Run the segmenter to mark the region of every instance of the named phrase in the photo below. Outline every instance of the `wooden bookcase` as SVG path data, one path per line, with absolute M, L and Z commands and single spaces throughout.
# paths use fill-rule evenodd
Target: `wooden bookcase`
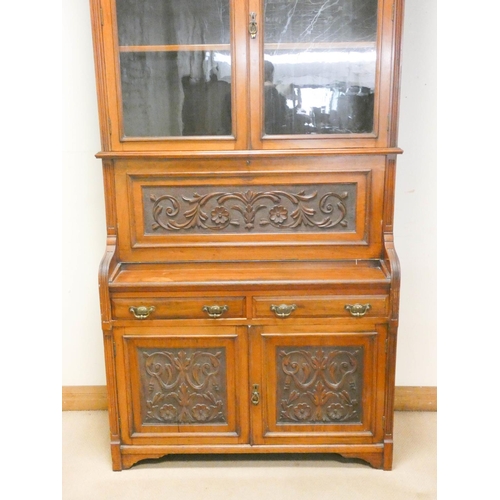
M 282 0 L 90 0 L 91 6 L 102 150 L 107 222 L 107 248 L 98 273 L 106 365 L 113 470 L 122 470 L 141 460 L 183 453 L 332 453 L 365 460 L 377 468 L 392 468 L 394 383 L 400 272 L 393 241 L 393 214 L 397 134 L 403 0 L 341 0 L 320 5 Z

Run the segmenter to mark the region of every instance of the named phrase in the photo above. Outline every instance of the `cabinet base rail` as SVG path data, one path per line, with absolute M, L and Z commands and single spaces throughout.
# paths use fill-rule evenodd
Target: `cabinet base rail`
M 222 445 L 198 446 L 200 445 L 162 446 L 112 445 L 114 449 L 112 454 L 113 458 L 113 470 L 117 471 L 129 468 L 141 461 L 159 459 L 174 455 L 190 455 L 211 456 L 215 454 L 238 455 L 256 455 L 271 454 L 275 456 L 279 454 L 287 455 L 300 454 L 297 459 L 314 459 L 319 454 L 329 454 L 333 460 L 363 460 L 376 469 L 392 470 L 393 443 L 388 441 L 383 444 L 351 445 L 293 445 L 287 446 L 265 445 L 253 445 L 247 444 L 226 446 Z

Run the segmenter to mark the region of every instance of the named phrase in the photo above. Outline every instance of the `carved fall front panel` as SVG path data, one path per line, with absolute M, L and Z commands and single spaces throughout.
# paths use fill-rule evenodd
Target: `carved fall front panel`
M 362 421 L 363 359 L 363 347 L 293 347 L 280 347 L 276 349 L 277 377 L 277 423 L 288 423 L 317 424 L 345 422 L 349 423 Z
M 225 348 L 208 348 L 199 350 L 193 349 L 170 349 L 166 350 L 150 349 L 139 349 L 138 354 L 142 389 L 141 408 L 143 423 L 156 424 L 182 424 L 227 423 L 226 355 Z
M 210 186 L 151 186 L 143 187 L 143 201 L 145 228 L 145 234 L 159 234 L 188 232 L 193 234 L 214 233 L 237 233 L 344 232 L 355 231 L 357 183 L 336 183 L 321 185 L 253 186 L 249 187 L 235 186 L 214 187 Z

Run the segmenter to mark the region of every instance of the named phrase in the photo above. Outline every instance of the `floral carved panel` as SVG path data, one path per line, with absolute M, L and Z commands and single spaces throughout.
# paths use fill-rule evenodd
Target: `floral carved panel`
M 363 378 L 363 347 L 341 347 L 279 347 L 276 352 L 277 372 L 277 423 L 318 424 L 347 422 L 345 423 L 361 422 Z
M 213 349 L 209 348 L 201 350 L 191 349 L 170 349 L 166 350 L 146 349 L 139 349 L 138 353 L 142 390 L 141 405 L 143 423 L 168 424 L 176 425 L 181 424 L 227 423 L 227 400 L 225 348 Z
M 337 183 L 320 185 L 254 186 L 249 187 L 233 186 L 226 186 L 222 189 L 211 186 L 153 186 L 143 187 L 143 203 L 145 227 L 145 234 L 158 234 L 188 232 L 192 234 L 215 233 L 279 233 L 314 232 L 347 232 L 355 230 L 356 216 L 356 201 L 357 187 L 356 183 Z

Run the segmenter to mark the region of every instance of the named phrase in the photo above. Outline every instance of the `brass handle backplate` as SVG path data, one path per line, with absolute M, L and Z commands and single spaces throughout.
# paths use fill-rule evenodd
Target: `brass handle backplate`
M 258 31 L 257 23 L 256 19 L 256 15 L 255 11 L 250 13 L 249 32 L 251 39 L 255 39 Z
M 357 303 L 352 305 L 349 304 L 345 305 L 345 309 L 349 311 L 352 316 L 357 317 L 361 317 L 365 315 L 371 307 L 371 305 L 370 304 L 366 304 L 362 305 L 362 304 Z
M 253 387 L 251 399 L 251 403 L 254 405 L 258 405 L 260 401 L 259 385 L 258 384 L 254 384 Z
M 221 306 L 217 305 L 214 305 L 210 306 L 203 306 L 202 310 L 207 313 L 209 317 L 213 318 L 217 318 L 221 317 L 224 313 L 228 311 L 228 306 L 226 305 Z
M 151 313 L 155 311 L 157 309 L 153 306 L 140 306 L 136 307 L 132 305 L 129 309 L 129 311 L 133 314 L 135 318 L 140 319 L 147 319 Z
M 290 316 L 292 312 L 296 310 L 297 306 L 294 304 L 289 305 L 285 304 L 282 304 L 278 306 L 276 305 L 271 305 L 270 308 L 275 314 L 277 316 L 281 318 L 285 318 Z

